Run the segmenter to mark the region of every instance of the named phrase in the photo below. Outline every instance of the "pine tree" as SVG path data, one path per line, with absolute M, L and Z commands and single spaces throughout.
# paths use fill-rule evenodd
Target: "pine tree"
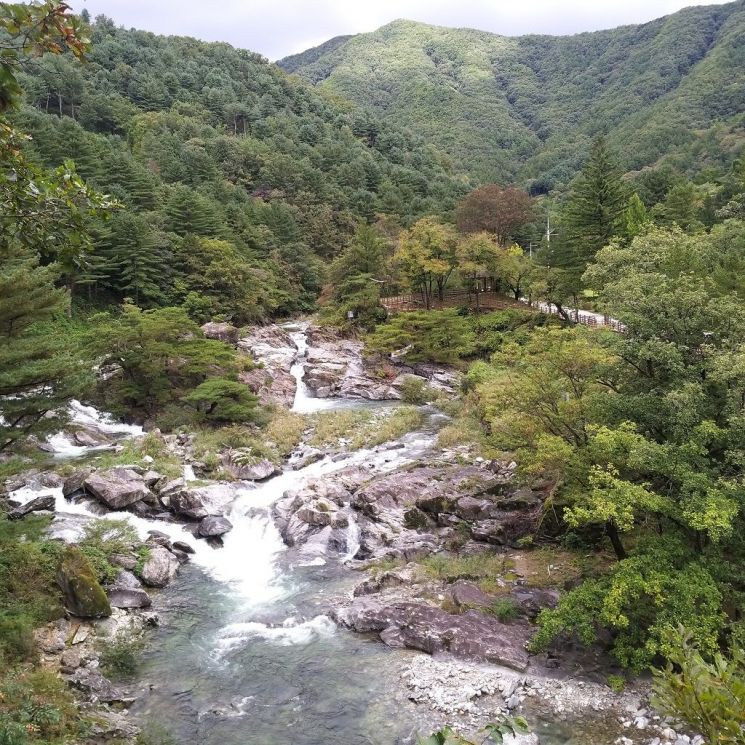
M 629 202 L 628 191 L 622 180 L 622 173 L 611 150 L 602 136 L 593 142 L 588 160 L 572 187 L 564 218 L 568 251 L 563 258 L 565 267 L 579 278 L 587 265 L 593 260 L 597 251 L 607 245 L 614 237 L 622 234 L 625 226 L 624 216 Z
M 56 271 L 52 266 L 40 267 L 37 259 L 22 247 L 5 243 L 0 247 L 0 453 L 28 434 L 44 435 L 59 428 L 64 417 L 64 404 L 79 393 L 87 377 L 66 336 L 58 333 L 54 327 L 54 320 L 64 314 L 70 302 L 66 291 L 55 288 Z
M 111 221 L 99 247 L 101 254 L 99 269 L 108 276 L 105 283 L 124 297 L 129 297 L 137 305 L 146 305 L 163 299 L 163 281 L 167 273 L 163 254 L 155 235 L 145 219 L 139 215 L 127 212 L 123 212 L 116 215 Z

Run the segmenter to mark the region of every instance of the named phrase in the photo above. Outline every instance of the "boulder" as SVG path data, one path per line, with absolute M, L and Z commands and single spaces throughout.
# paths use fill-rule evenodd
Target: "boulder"
M 181 552 L 185 554 L 194 554 L 195 550 L 190 544 L 183 541 L 173 541 L 173 549 Z
M 64 482 L 62 488 L 64 497 L 69 499 L 83 494 L 85 490 L 85 480 L 89 477 L 93 470 L 92 468 L 85 468 L 74 471 Z
M 502 521 L 495 519 L 488 519 L 475 522 L 471 524 L 471 534 L 474 540 L 480 541 L 496 545 L 503 545 L 507 542 L 505 526 Z
M 178 515 L 196 520 L 200 520 L 207 516 L 208 512 L 198 494 L 190 490 L 182 490 L 173 493 L 169 499 L 169 506 L 172 511 Z
M 230 344 L 237 344 L 239 335 L 238 329 L 230 324 L 222 322 L 213 322 L 204 323 L 201 329 L 205 337 L 212 339 L 221 341 Z
M 85 447 L 99 447 L 105 445 L 111 444 L 110 438 L 102 432 L 92 428 L 79 428 L 72 435 L 73 440 L 77 445 Z
M 532 633 L 529 624 L 504 624 L 493 618 L 472 610 L 459 615 L 450 614 L 440 608 L 422 603 L 405 602 L 385 603 L 369 597 L 357 597 L 349 607 L 334 612 L 336 621 L 359 632 L 377 632 L 385 643 L 392 646 L 416 649 L 432 654 L 447 652 L 456 656 L 503 665 L 522 672 L 528 667 L 528 655 L 525 646 Z
M 464 581 L 458 581 L 450 587 L 448 593 L 454 604 L 459 608 L 486 608 L 492 605 L 496 598 L 484 592 L 476 585 L 470 582 Z
M 233 478 L 251 481 L 263 481 L 281 472 L 279 468 L 271 461 L 267 459 L 261 459 L 254 462 L 250 462 L 250 454 L 240 450 L 232 450 L 223 456 L 223 465 Z M 248 460 L 243 462 L 241 456 L 243 456 Z
M 162 484 L 156 484 L 155 489 L 162 501 L 167 499 L 174 494 L 186 488 L 186 482 L 184 478 L 177 478 L 166 481 Z
M 61 590 L 65 606 L 72 615 L 85 618 L 99 618 L 111 615 L 111 607 L 104 590 L 99 583 L 89 562 L 77 546 L 68 546 L 63 555 L 57 574 L 57 580 Z
M 112 584 L 107 587 L 107 592 L 110 605 L 115 608 L 143 608 L 151 606 L 151 599 L 136 576 L 127 570 L 121 570 Z
M 178 559 L 169 551 L 165 547 L 157 546 L 150 549 L 150 555 L 144 563 L 140 572 L 140 577 L 144 585 L 151 587 L 161 588 L 166 586 L 177 572 L 179 565 Z
M 151 492 L 145 483 L 141 474 L 128 467 L 118 467 L 103 471 L 98 471 L 91 474 L 85 479 L 84 484 L 86 491 L 112 509 L 119 509 L 133 504 L 150 496 Z
M 215 537 L 223 535 L 231 530 L 234 526 L 226 518 L 219 516 L 207 516 L 199 523 L 198 534 L 203 537 Z
M 101 674 L 97 668 L 91 667 L 80 667 L 66 678 L 70 685 L 82 692 L 92 701 L 103 703 L 114 703 L 128 705 L 133 702 L 133 698 L 126 695 Z
M 55 499 L 54 495 L 43 495 L 35 498 L 26 503 L 15 508 L 8 512 L 7 517 L 10 521 L 20 519 L 33 512 L 40 511 L 54 511 L 55 507 Z

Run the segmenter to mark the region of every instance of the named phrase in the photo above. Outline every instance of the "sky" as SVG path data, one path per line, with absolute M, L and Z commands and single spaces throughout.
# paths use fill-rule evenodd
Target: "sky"
M 152 0 L 72 0 L 71 4 L 77 12 L 86 7 L 93 17 L 102 13 L 113 19 L 117 24 L 167 34 L 192 36 L 209 41 L 222 41 L 257 52 L 273 60 L 305 50 L 335 36 L 371 31 L 397 18 L 404 18 L 438 25 L 474 28 L 506 35 L 517 35 L 530 33 L 567 34 L 608 28 L 631 23 L 642 23 L 691 5 L 715 4 L 718 0 L 535 0 L 339 0 Z

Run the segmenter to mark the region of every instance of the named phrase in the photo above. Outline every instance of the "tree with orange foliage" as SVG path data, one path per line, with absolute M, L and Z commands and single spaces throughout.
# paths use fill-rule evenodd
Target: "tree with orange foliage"
M 474 190 L 463 199 L 458 206 L 456 214 L 457 226 L 461 232 L 474 233 L 485 231 L 494 234 L 499 245 L 507 245 L 516 230 L 533 219 L 534 200 L 524 191 L 516 187 L 503 188 L 495 184 L 488 184 Z

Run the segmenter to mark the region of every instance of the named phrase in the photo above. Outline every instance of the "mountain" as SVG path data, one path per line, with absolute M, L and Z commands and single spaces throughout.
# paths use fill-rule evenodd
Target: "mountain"
M 324 89 L 344 97 L 398 125 L 404 125 L 445 150 L 478 181 L 530 182 L 537 191 L 565 182 L 574 174 L 589 139 L 605 130 L 621 153 L 627 170 L 641 169 L 666 155 L 686 170 L 729 161 L 745 139 L 745 0 L 727 4 L 690 8 L 645 24 L 570 36 L 536 36 L 508 37 L 470 29 L 443 28 L 399 19 L 371 33 L 334 39 L 313 50 L 279 61 L 279 65 Z

